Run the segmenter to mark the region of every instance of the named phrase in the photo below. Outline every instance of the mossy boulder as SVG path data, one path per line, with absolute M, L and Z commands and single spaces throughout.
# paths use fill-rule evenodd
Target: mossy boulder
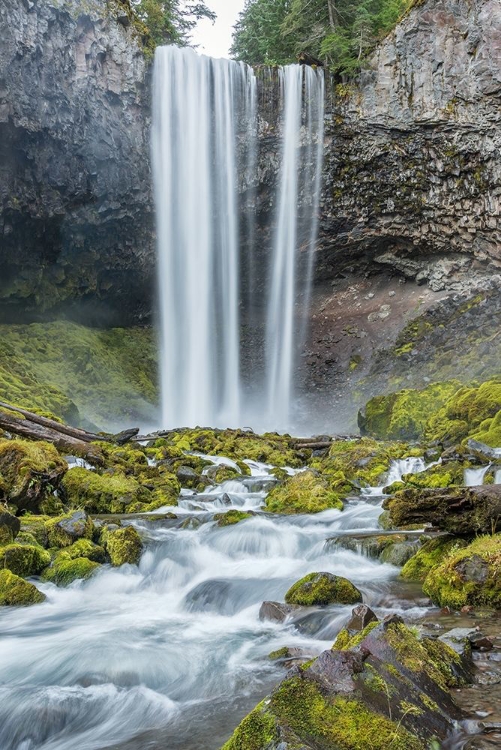
M 379 557 L 381 562 L 400 567 L 404 566 L 407 562 L 418 551 L 420 546 L 419 541 L 414 541 L 396 542 L 386 546 Z
M 53 494 L 58 487 L 63 476 L 68 468 L 66 461 L 62 458 L 52 444 L 41 441 L 17 440 L 0 440 L 0 473 L 3 478 L 4 490 L 4 500 L 16 507 L 20 511 L 26 511 L 38 513 L 44 512 L 44 506 L 51 506 L 55 501 Z
M 120 471 L 113 471 L 101 475 L 93 471 L 82 468 L 75 468 L 67 472 L 62 484 L 67 504 L 72 507 L 84 508 L 87 512 L 98 513 L 126 513 L 129 506 L 148 504 L 153 499 L 150 490 L 143 486 L 132 476 L 127 476 Z
M 430 570 L 438 565 L 452 552 L 468 545 L 467 541 L 459 538 L 448 536 L 440 536 L 426 541 L 418 551 L 405 564 L 400 573 L 400 577 L 405 580 L 412 581 L 424 581 Z
M 266 498 L 265 505 L 266 512 L 288 514 L 311 513 L 317 513 L 332 508 L 342 510 L 343 506 L 339 493 L 331 488 L 327 480 L 311 471 L 304 471 L 286 479 L 283 483 L 273 488 Z
M 325 572 L 311 573 L 296 582 L 286 593 L 285 600 L 286 604 L 307 606 L 337 604 L 353 604 L 362 601 L 362 594 L 348 579 Z
M 217 526 L 224 527 L 237 524 L 241 521 L 252 517 L 252 514 L 242 511 L 233 509 L 225 513 L 217 514 L 213 518 L 217 522 Z
M 105 547 L 113 566 L 117 567 L 126 564 L 138 565 L 140 559 L 143 547 L 142 541 L 140 536 L 136 529 L 131 526 L 126 527 L 111 531 L 105 532 L 103 536 Z
M 446 645 L 420 643 L 398 617 L 367 629 L 361 641 L 351 650 L 331 650 L 323 652 L 318 658 L 292 670 L 273 692 L 247 716 L 224 746 L 222 750 L 278 750 L 285 747 L 295 747 L 307 750 L 388 750 L 425 750 L 450 736 L 461 713 L 450 697 L 448 688 L 464 677 L 458 655 Z
M 77 511 L 65 515 L 51 519 L 45 522 L 45 527 L 47 532 L 48 546 L 57 548 L 69 547 L 78 540 L 83 538 L 92 539 L 94 528 L 91 518 L 83 511 Z
M 51 560 L 50 554 L 39 545 L 31 545 L 25 544 L 13 543 L 0 548 L 0 567 L 8 569 L 13 573 L 19 576 L 26 577 L 37 575 L 50 564 Z
M 0 571 L 0 605 L 7 606 L 25 606 L 40 603 L 46 600 L 46 596 L 33 585 L 22 578 L 16 575 L 9 570 L 4 569 Z
M 98 563 L 92 561 L 86 557 L 82 557 L 71 559 L 66 559 L 59 555 L 52 567 L 46 569 L 43 575 L 44 580 L 54 583 L 59 586 L 67 586 L 76 580 L 89 578 L 100 566 Z
M 455 381 L 441 383 L 435 383 L 422 390 L 407 389 L 397 392 L 374 397 L 367 403 L 364 410 L 359 413 L 359 424 L 362 434 L 383 440 L 418 440 L 422 438 L 426 430 L 430 415 L 439 410 L 460 387 L 459 383 Z
M 460 610 L 465 605 L 501 608 L 501 533 L 496 535 L 480 537 L 466 547 L 453 551 L 437 566 L 430 570 L 423 584 L 423 591 L 438 605 Z
M 498 447 L 494 444 L 501 435 L 499 431 L 501 408 L 501 380 L 489 380 L 480 385 L 469 387 L 464 387 L 456 391 L 438 411 L 431 415 L 424 433 L 425 440 L 436 441 L 449 445 L 461 442 L 470 437 L 486 443 L 492 447 Z
M 17 536 L 21 527 L 21 522 L 16 516 L 6 511 L 0 511 L 0 545 L 7 544 L 13 541 Z
M 44 547 L 48 547 L 48 535 L 46 523 L 51 520 L 48 516 L 28 515 L 24 515 L 19 518 L 21 525 L 21 532 L 29 534 L 34 537 L 37 543 Z
M 72 560 L 80 558 L 86 558 L 94 562 L 102 564 L 106 562 L 106 554 L 104 548 L 101 546 L 96 544 L 89 539 L 84 538 L 74 542 L 71 546 L 61 549 L 58 553 L 56 559 L 57 561 L 64 560 Z

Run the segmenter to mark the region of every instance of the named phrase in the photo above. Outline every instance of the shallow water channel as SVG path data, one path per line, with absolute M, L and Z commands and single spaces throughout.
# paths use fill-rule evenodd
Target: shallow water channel
M 139 566 L 105 567 L 91 579 L 63 589 L 48 583 L 37 583 L 49 601 L 31 608 L 6 608 L 0 612 L 0 749 L 5 750 L 92 750 L 117 748 L 124 750 L 217 750 L 240 720 L 284 676 L 283 668 L 267 659 L 270 652 L 285 646 L 299 646 L 312 656 L 329 647 L 352 611 L 349 606 L 306 609 L 300 618 L 281 624 L 259 621 L 259 608 L 264 599 L 282 601 L 289 586 L 310 571 L 326 571 L 350 578 L 380 617 L 391 612 L 405 613 L 406 620 L 421 619 L 426 612 L 419 588 L 397 581 L 398 569 L 326 542 L 332 536 L 376 530 L 382 502 L 381 487 L 348 501 L 343 511 L 332 510 L 310 516 L 271 516 L 258 511 L 275 479 L 265 465 L 249 462 L 253 476 L 227 482 L 200 497 L 184 490 L 175 511 L 178 519 L 135 522 L 147 545 Z M 214 513 L 233 508 L 252 510 L 257 514 L 233 526 L 218 528 L 213 519 Z M 404 473 L 425 468 L 419 458 L 393 462 L 388 481 L 395 481 Z

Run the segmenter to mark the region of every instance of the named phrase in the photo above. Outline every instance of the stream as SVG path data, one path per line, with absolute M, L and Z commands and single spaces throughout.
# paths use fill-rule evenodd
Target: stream
M 364 495 L 347 501 L 343 511 L 329 510 L 316 515 L 273 516 L 258 511 L 275 479 L 266 465 L 248 462 L 253 476 L 225 482 L 201 496 L 184 489 L 177 507 L 171 509 L 179 518 L 134 522 L 147 544 L 139 566 L 124 566 L 116 570 L 106 565 L 90 580 L 76 582 L 66 589 L 37 582 L 49 601 L 31 608 L 4 608 L 0 615 L 0 747 L 4 750 L 119 750 L 218 750 L 244 715 L 284 676 L 284 669 L 267 659 L 269 653 L 285 645 L 299 647 L 312 657 L 330 646 L 351 612 L 351 605 L 307 609 L 293 620 L 282 624 L 260 621 L 259 610 L 263 600 L 283 600 L 288 587 L 311 571 L 326 571 L 349 578 L 363 593 L 364 599 L 381 617 L 391 612 L 403 613 L 407 621 L 422 619 L 428 610 L 418 587 L 397 581 L 398 568 L 326 542 L 330 536 L 376 530 L 382 502 L 382 488 L 367 489 Z M 234 526 L 218 528 L 212 515 L 231 508 L 251 510 L 256 514 Z M 392 482 L 409 472 L 426 468 L 421 458 L 393 461 L 387 480 Z

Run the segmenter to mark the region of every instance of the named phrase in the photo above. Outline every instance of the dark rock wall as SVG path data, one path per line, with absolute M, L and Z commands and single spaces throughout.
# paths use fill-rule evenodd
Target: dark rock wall
M 51 0 L 2 0 L 0 11 L 0 314 L 3 321 L 29 319 L 63 311 L 91 322 L 126 322 L 150 313 L 154 262 L 148 127 L 149 111 L 147 69 L 140 39 L 118 4 L 101 0 Z

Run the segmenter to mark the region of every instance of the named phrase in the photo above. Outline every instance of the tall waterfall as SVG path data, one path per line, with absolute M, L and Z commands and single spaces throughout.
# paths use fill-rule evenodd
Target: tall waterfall
M 284 429 L 289 426 L 293 385 L 295 343 L 300 343 L 304 336 L 304 324 L 298 323 L 295 311 L 299 292 L 301 291 L 303 308 L 308 308 L 311 285 L 313 254 L 318 228 L 318 214 L 323 148 L 324 108 L 324 75 L 310 67 L 291 65 L 280 70 L 282 106 L 284 111 L 282 159 L 279 188 L 277 227 L 273 251 L 266 334 L 268 418 L 274 422 L 275 428 Z M 300 202 L 308 208 L 302 218 L 299 213 Z
M 282 152 L 278 192 L 272 199 L 276 207 L 274 240 L 268 256 L 264 342 L 249 354 L 251 359 L 262 363 L 265 374 L 257 405 L 254 398 L 251 413 L 242 384 L 241 310 L 250 305 L 255 292 L 253 246 L 257 245 L 256 212 L 258 186 L 257 123 L 257 82 L 252 69 L 242 64 L 200 56 L 195 51 L 171 46 L 156 49 L 153 92 L 152 158 L 157 221 L 159 289 L 161 320 L 161 374 L 162 426 L 241 426 L 245 423 L 260 428 L 288 428 L 293 390 L 294 351 L 304 331 L 296 309 L 299 296 L 307 307 L 312 273 L 312 254 L 316 236 L 322 153 L 324 85 L 323 73 L 304 66 L 288 66 L 280 70 Z M 245 207 L 240 197 L 243 182 L 248 187 Z M 246 234 L 246 254 L 242 254 L 241 235 Z

